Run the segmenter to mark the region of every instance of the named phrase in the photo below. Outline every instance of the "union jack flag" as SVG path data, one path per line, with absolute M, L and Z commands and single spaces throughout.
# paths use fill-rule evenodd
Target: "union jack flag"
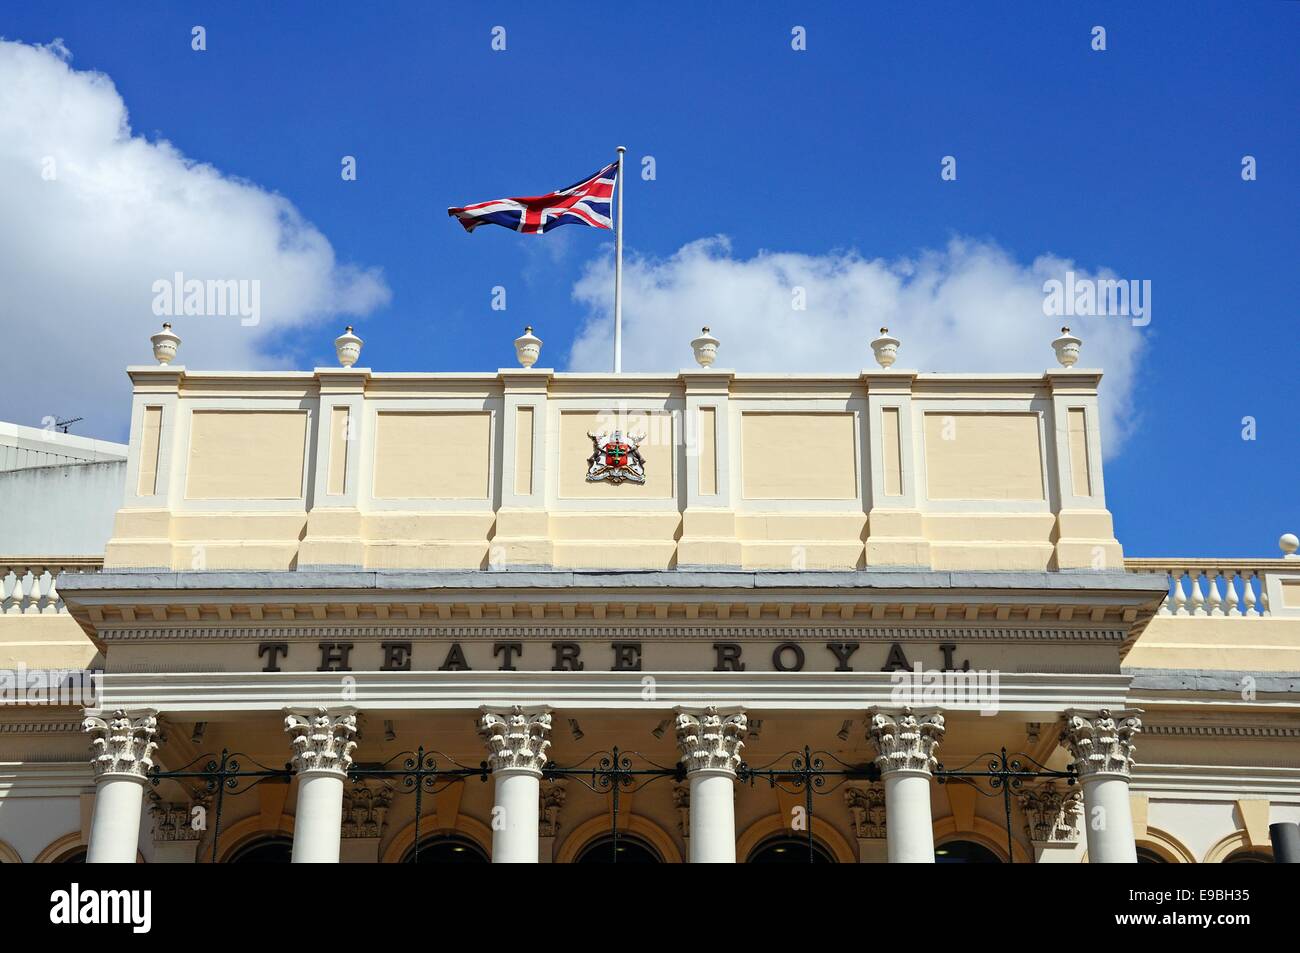
M 448 208 L 448 214 L 457 218 L 468 233 L 484 224 L 495 224 L 528 234 L 540 234 L 562 225 L 574 223 L 602 229 L 612 229 L 611 203 L 617 176 L 617 161 L 607 166 L 588 178 L 566 188 L 540 196 L 503 198 L 456 208 Z

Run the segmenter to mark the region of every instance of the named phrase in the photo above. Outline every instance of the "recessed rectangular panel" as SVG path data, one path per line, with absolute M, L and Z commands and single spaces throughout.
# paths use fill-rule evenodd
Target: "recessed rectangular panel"
M 622 413 L 590 411 L 565 411 L 560 414 L 559 486 L 561 498 L 612 501 L 624 500 L 629 501 L 671 498 L 674 492 L 674 471 L 675 445 L 674 422 L 671 412 L 632 409 Z M 610 435 L 617 429 L 626 436 L 641 437 L 638 450 L 644 460 L 645 483 L 638 484 L 629 480 L 616 484 L 610 480 L 588 481 L 588 460 L 594 452 L 593 442 L 587 434 L 603 432 Z
M 1091 497 L 1091 480 L 1085 410 L 1081 408 L 1070 408 L 1068 412 L 1068 423 L 1073 495 L 1080 497 Z
M 350 442 L 349 407 L 337 406 L 331 409 L 329 444 L 329 467 L 327 489 L 328 495 L 341 495 L 346 492 L 348 447 Z
M 716 410 L 714 407 L 703 407 L 699 409 L 698 455 L 699 477 L 699 495 L 704 496 L 717 496 Z
M 530 406 L 517 408 L 515 427 L 515 494 L 519 496 L 531 496 L 533 483 L 534 408 Z
M 857 448 L 853 414 L 848 412 L 806 413 L 782 412 L 747 412 L 742 415 L 742 485 L 745 499 L 780 500 L 848 500 L 857 497 Z
M 162 406 L 145 407 L 142 424 L 139 473 L 138 478 L 137 495 L 143 497 L 156 495 L 157 489 L 157 477 L 161 431 Z
M 215 499 L 230 500 L 301 499 L 308 414 L 304 411 L 273 411 L 195 410 L 192 414 L 186 497 L 193 500 Z
M 954 413 L 931 412 L 925 414 L 925 445 L 928 494 L 932 500 L 1004 501 L 1036 501 L 1044 499 L 1039 418 L 1035 413 L 968 412 Z
M 490 482 L 490 412 L 469 411 L 465 412 L 379 412 L 377 416 L 374 483 L 374 497 L 381 499 L 453 499 L 480 500 L 488 498 Z
M 883 456 L 884 492 L 886 496 L 903 496 L 903 490 L 900 433 L 900 410 L 896 407 L 887 407 L 882 409 L 882 422 L 881 443 Z

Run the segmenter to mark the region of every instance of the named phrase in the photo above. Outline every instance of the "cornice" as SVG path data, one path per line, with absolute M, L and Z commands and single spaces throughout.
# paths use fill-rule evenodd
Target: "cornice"
M 410 641 L 489 640 L 505 638 L 543 641 L 558 638 L 604 640 L 612 638 L 675 642 L 729 639 L 757 641 L 850 641 L 883 643 L 906 642 L 1014 643 L 1119 645 L 1126 635 L 1123 629 L 898 626 L 846 626 L 734 625 L 548 624 L 421 624 L 395 619 L 385 623 L 349 623 L 288 625 L 271 620 L 243 625 L 194 625 L 102 626 L 99 633 L 105 643 L 195 641 L 251 642 L 272 639 L 292 641 L 345 638 L 374 639 L 397 637 Z

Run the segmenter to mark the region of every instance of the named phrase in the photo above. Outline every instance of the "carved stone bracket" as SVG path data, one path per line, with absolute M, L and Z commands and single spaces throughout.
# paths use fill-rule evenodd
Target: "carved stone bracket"
M 1022 788 L 1017 795 L 1017 802 L 1025 817 L 1025 830 L 1031 841 L 1037 844 L 1073 844 L 1079 842 L 1081 831 L 1079 822 L 1082 814 L 1081 791 L 1076 787 L 1060 787 L 1052 780 L 1039 785 Z
M 540 787 L 539 806 L 539 837 L 557 837 L 561 828 L 560 813 L 567 797 L 566 782 L 561 780 L 544 784 Z
M 206 828 L 207 797 L 198 798 L 194 804 L 181 802 L 165 802 L 155 793 L 151 791 L 149 811 L 153 819 L 153 840 L 157 843 L 194 842 L 200 840 Z M 201 814 L 195 815 L 195 807 L 200 808 Z
M 1103 709 L 1096 711 L 1068 710 L 1061 740 L 1070 752 L 1081 780 L 1102 776 L 1118 776 L 1126 779 L 1130 776 L 1135 748 L 1131 738 L 1141 731 L 1140 711 L 1113 711 Z
M 945 733 L 945 722 L 942 714 L 935 712 L 917 714 L 909 707 L 903 707 L 894 714 L 886 710 L 872 709 L 868 722 L 868 735 L 877 750 L 876 764 L 883 775 L 898 771 L 911 771 L 931 773 L 937 765 L 936 750 Z
M 708 706 L 700 715 L 678 710 L 675 721 L 677 744 L 688 773 L 703 770 L 720 770 L 735 773 L 741 762 L 740 754 L 748 728 L 747 718 L 744 712 L 721 716 L 715 706 Z
M 312 710 L 285 711 L 285 730 L 290 735 L 292 750 L 292 764 L 295 772 L 324 771 L 346 776 L 352 762 L 352 752 L 356 749 L 357 720 L 355 711 L 351 709 L 332 710 L 322 707 Z
M 492 711 L 482 711 L 478 730 L 488 749 L 488 762 L 494 772 L 505 770 L 527 770 L 540 774 L 547 762 L 547 755 L 551 742 L 552 717 L 549 711 L 526 713 L 521 706 L 515 706 L 505 715 Z
M 378 838 L 383 836 L 392 799 L 392 792 L 386 784 L 356 780 L 344 793 L 341 832 L 342 838 Z
M 677 824 L 679 832 L 683 838 L 690 838 L 690 788 L 689 784 L 678 782 L 673 785 L 672 792 L 673 804 L 677 814 Z
M 106 776 L 119 776 L 144 780 L 153 766 L 152 756 L 158 747 L 158 725 L 155 711 L 149 710 L 129 712 L 117 709 L 108 716 L 87 715 L 82 724 L 83 729 L 91 735 L 91 766 L 97 779 Z
M 886 837 L 886 819 L 884 785 L 878 782 L 870 782 L 864 785 L 851 785 L 846 787 L 844 793 L 845 802 L 850 814 L 856 837 L 860 839 L 880 839 Z

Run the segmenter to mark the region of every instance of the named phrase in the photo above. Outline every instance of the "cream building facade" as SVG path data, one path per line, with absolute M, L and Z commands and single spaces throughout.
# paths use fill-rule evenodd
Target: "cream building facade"
M 1027 374 L 937 375 L 896 369 L 886 335 L 879 368 L 854 376 L 741 374 L 706 366 L 674 374 L 574 374 L 536 368 L 532 335 L 520 340 L 522 367 L 483 374 L 387 373 L 358 368 L 352 334 L 340 339 L 341 366 L 305 372 L 211 373 L 169 363 L 128 368 L 135 389 L 123 495 L 101 558 L 0 550 L 0 666 L 9 672 L 7 704 L 0 708 L 0 860 L 563 862 L 935 862 L 1208 862 L 1270 859 L 1269 824 L 1300 820 L 1300 568 L 1292 536 L 1274 560 L 1126 559 L 1106 505 L 1097 400 L 1101 371 L 1077 369 L 1067 340 L 1061 368 Z

